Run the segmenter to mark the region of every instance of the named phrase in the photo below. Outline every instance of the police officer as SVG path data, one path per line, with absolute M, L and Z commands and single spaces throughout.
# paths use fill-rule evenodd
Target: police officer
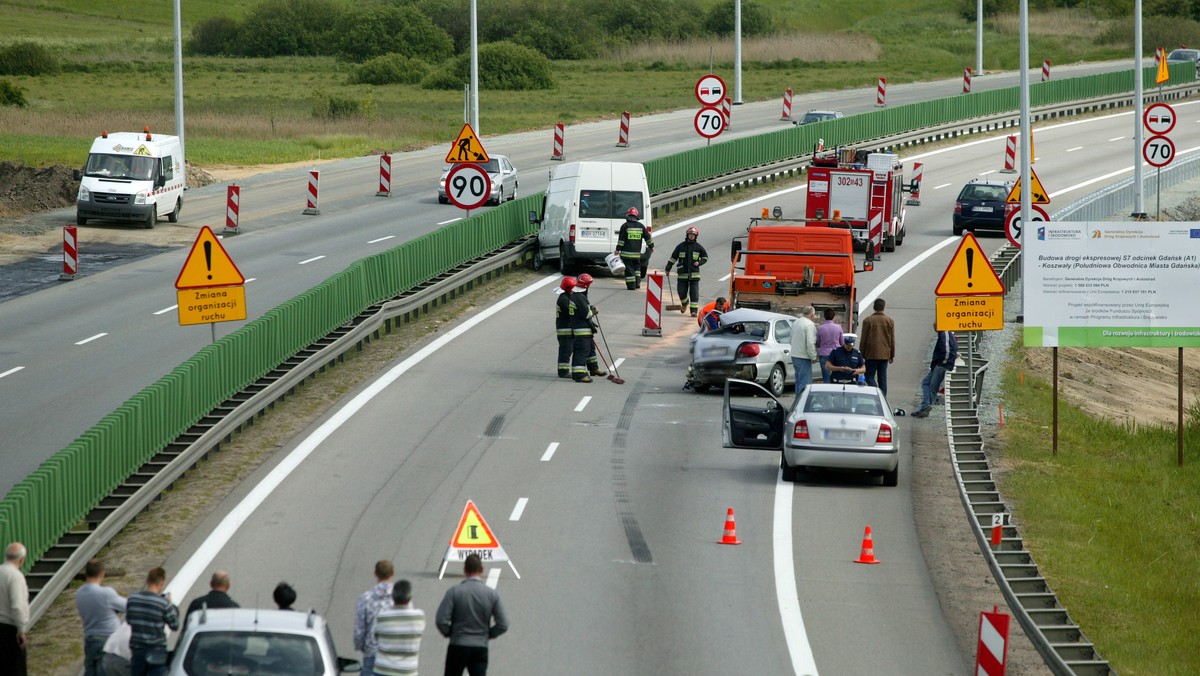
M 617 252 L 625 266 L 625 281 L 628 289 L 633 290 L 639 288 L 642 275 L 642 255 L 643 241 L 648 250 L 652 251 L 653 247 L 652 238 L 648 228 L 639 220 L 639 210 L 635 207 L 630 207 L 627 211 L 626 220 L 618 230 Z
M 593 376 L 606 376 L 608 372 L 600 368 L 597 353 L 596 344 L 593 333 L 593 338 L 588 345 L 588 355 L 586 362 L 588 373 Z M 587 294 L 594 279 L 589 273 L 581 273 L 578 278 L 578 282 L 576 286 L 576 292 L 583 295 L 586 304 L 591 314 L 589 316 L 594 317 L 597 313 L 596 308 L 590 304 Z M 589 321 L 594 331 L 596 326 L 595 319 Z
M 570 378 L 573 346 L 573 333 L 571 320 L 575 306 L 572 300 L 572 294 L 577 285 L 577 280 L 573 277 L 563 277 L 557 292 L 555 328 L 558 345 L 558 353 L 557 372 L 559 378 Z
M 676 246 L 665 266 L 665 272 L 669 275 L 673 264 L 678 264 L 677 288 L 680 299 L 681 313 L 690 310 L 691 316 L 697 317 L 699 312 L 699 299 L 700 267 L 708 261 L 707 251 L 698 242 L 698 230 L 694 225 L 687 228 L 684 240 Z

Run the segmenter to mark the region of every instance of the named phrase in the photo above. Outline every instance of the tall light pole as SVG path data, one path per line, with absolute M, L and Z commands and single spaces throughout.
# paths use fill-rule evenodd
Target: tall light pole
M 1144 193 L 1143 159 L 1141 154 L 1143 143 L 1143 115 L 1144 111 L 1143 90 L 1143 72 L 1142 55 L 1143 51 L 1142 34 L 1142 0 L 1135 0 L 1134 12 L 1135 18 L 1135 55 L 1134 74 L 1135 82 L 1134 151 L 1134 162 L 1135 208 L 1132 217 L 1139 219 L 1145 218 Z
M 983 27 L 984 23 L 983 6 L 983 0 L 976 0 L 977 12 L 976 41 L 976 48 L 975 75 L 982 75 L 983 63 Z
M 741 30 L 741 0 L 735 0 L 735 26 L 734 30 L 735 62 L 735 87 L 733 104 L 739 105 L 743 103 L 742 94 L 742 69 Z
M 180 138 L 180 145 L 185 165 L 184 176 L 184 185 L 187 189 L 186 170 L 186 150 L 184 124 L 183 99 L 182 52 L 182 40 L 180 0 L 174 0 L 174 36 L 175 40 L 174 51 L 175 116 L 176 135 Z
M 479 120 L 478 93 L 478 35 L 477 12 L 477 0 L 470 0 L 470 24 L 471 42 L 470 65 L 472 121 L 472 126 L 477 138 L 481 135 Z

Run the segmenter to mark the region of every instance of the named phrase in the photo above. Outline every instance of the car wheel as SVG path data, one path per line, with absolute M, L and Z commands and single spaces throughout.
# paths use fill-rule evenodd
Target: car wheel
M 691 386 L 693 390 L 698 393 L 706 393 L 711 389 L 711 385 L 707 383 L 695 383 Z
M 545 261 L 539 244 L 535 249 L 531 265 L 533 271 L 540 271 L 544 265 Z
M 888 472 L 884 472 L 883 477 L 883 486 L 894 487 L 898 485 L 899 466 L 898 468 L 898 464 L 896 468 Z
M 448 204 L 450 200 L 446 197 L 439 195 L 438 198 L 438 203 L 441 204 Z
M 766 385 L 771 394 L 777 397 L 782 396 L 785 390 L 786 384 L 786 378 L 784 369 L 781 365 L 777 364 L 772 369 L 767 380 Z
M 88 219 L 77 214 L 76 219 L 76 224 L 82 226 L 87 224 Z
M 953 235 L 957 236 L 961 236 L 963 232 L 963 226 L 956 224 L 952 227 Z
M 560 244 L 559 251 L 559 272 L 564 275 L 568 275 L 570 270 L 571 262 L 568 258 L 566 252 L 564 245 Z
M 790 466 L 786 460 L 786 456 L 781 450 L 780 465 L 782 476 L 782 480 L 790 482 L 796 481 L 798 473 L 798 469 Z
M 894 252 L 896 249 L 896 240 L 895 236 L 891 236 L 884 239 L 882 250 L 886 252 Z
M 142 226 L 147 229 L 153 229 L 158 219 L 157 208 L 156 206 L 152 206 L 151 212 L 147 215 L 146 219 Z
M 168 214 L 168 221 L 171 223 L 177 223 L 181 209 L 181 199 L 177 199 L 175 206 L 171 213 Z
M 900 247 L 903 243 L 906 233 L 906 229 L 902 228 L 899 232 L 896 241 L 896 245 Z

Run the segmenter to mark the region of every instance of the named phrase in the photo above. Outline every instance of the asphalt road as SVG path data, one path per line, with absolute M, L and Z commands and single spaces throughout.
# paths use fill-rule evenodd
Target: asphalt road
M 720 397 L 681 391 L 693 319 L 668 315 L 662 338 L 641 336 L 642 299 L 616 279 L 601 277 L 590 292 L 626 384 L 566 382 L 554 377 L 555 340 L 549 324 L 556 275 L 546 277 L 436 337 L 359 390 L 216 510 L 188 547 L 168 560 L 176 598 L 191 598 L 212 568 L 229 568 L 242 589 L 270 589 L 278 579 L 303 580 L 306 603 L 327 614 L 343 654 L 350 655 L 351 613 L 375 559 L 392 558 L 399 576 L 415 581 L 417 605 L 432 615 L 444 590 L 457 581 L 455 565 L 441 581 L 436 574 L 466 500 L 474 500 L 521 575 L 505 564 L 490 566 L 487 579 L 502 593 L 513 617 L 512 631 L 492 644 L 493 668 L 502 673 L 882 673 L 963 674 L 970 670 L 940 609 L 913 521 L 910 419 L 900 418 L 900 486 L 887 488 L 837 474 L 794 485 L 779 482 L 777 454 L 720 448 Z M 912 408 L 932 338 L 933 290 L 954 251 L 949 215 L 959 186 L 971 177 L 993 176 L 1002 165 L 1003 135 L 904 158 L 925 162 L 923 205 L 909 208 L 906 243 L 859 280 L 862 306 L 882 295 L 897 326 L 900 355 L 890 371 L 892 404 Z M 1058 207 L 1131 173 L 1134 115 L 1128 112 L 1039 128 L 1037 172 Z M 721 261 L 730 241 L 764 205 L 800 213 L 803 189 L 723 209 L 695 221 L 714 261 Z M 1181 125 L 1171 134 L 1182 154 L 1200 145 L 1193 104 L 1179 104 Z M 446 645 L 430 629 L 421 652 L 425 670 L 441 663 Z M 878 567 L 854 564 L 866 525 L 872 526 Z M 735 508 L 741 546 L 719 546 L 726 509 Z M 701 291 L 707 299 L 722 292 L 722 265 L 706 272 Z M 655 230 L 663 244 L 679 240 L 683 223 Z M 1005 242 L 1001 236 L 983 236 L 980 243 L 989 251 Z

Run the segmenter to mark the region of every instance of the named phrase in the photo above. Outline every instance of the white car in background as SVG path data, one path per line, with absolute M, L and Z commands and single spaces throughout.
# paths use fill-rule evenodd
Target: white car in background
M 488 162 L 477 163 L 487 172 L 491 181 L 491 194 L 488 200 L 489 204 L 497 205 L 506 200 L 515 200 L 519 183 L 518 178 L 518 171 L 507 157 L 502 155 L 491 155 Z M 448 165 L 444 169 L 439 181 L 438 192 L 438 203 L 443 204 L 449 203 L 446 183 L 449 172 L 453 169 L 455 165 Z

